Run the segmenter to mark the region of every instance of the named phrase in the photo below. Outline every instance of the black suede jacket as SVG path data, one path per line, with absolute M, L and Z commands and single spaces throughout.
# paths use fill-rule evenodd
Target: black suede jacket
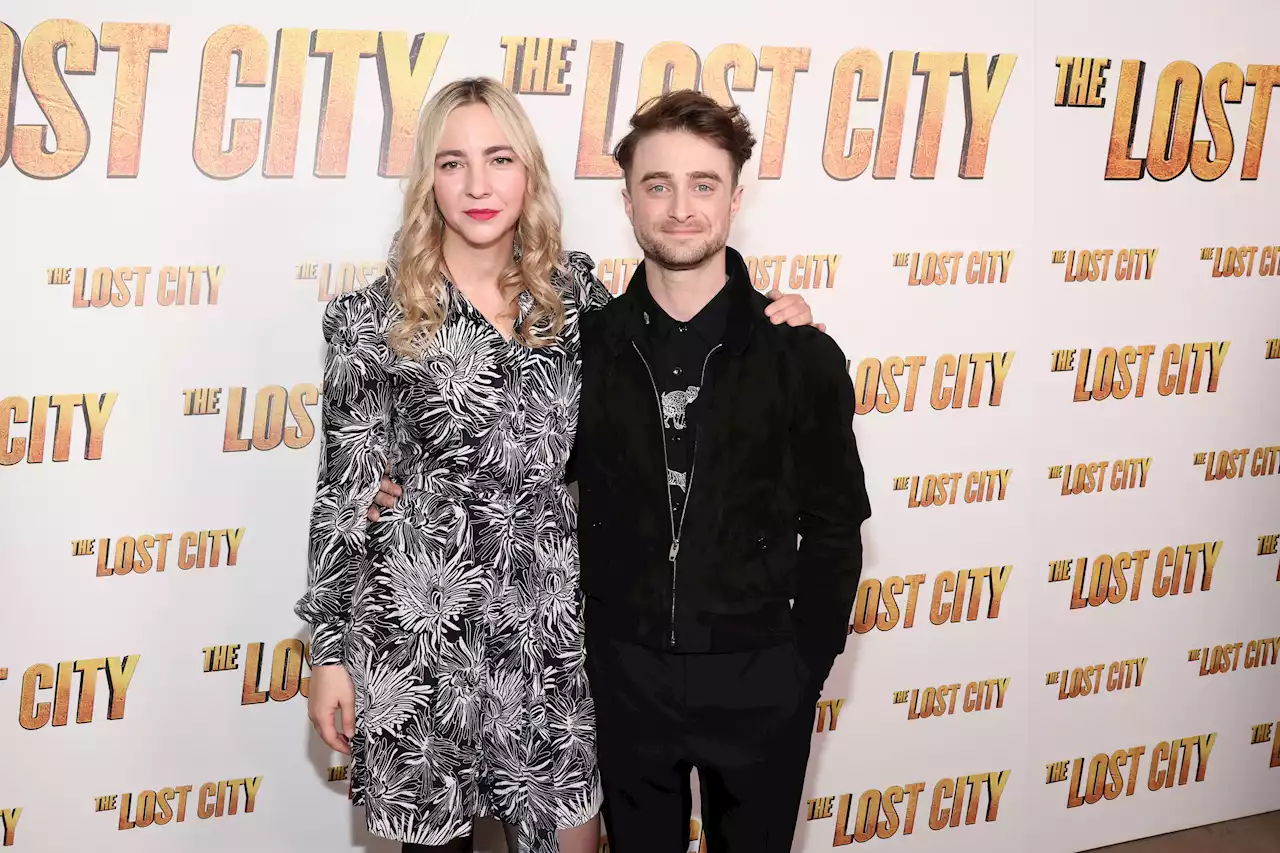
M 625 294 L 581 319 L 583 379 L 574 464 L 580 492 L 579 540 L 587 629 L 675 652 L 741 651 L 794 640 L 812 679 L 820 685 L 844 645 L 862 566 L 861 524 L 871 513 L 853 428 L 853 388 L 842 351 L 830 337 L 814 328 L 773 324 L 763 313 L 769 299 L 754 290 L 741 254 L 727 248 L 726 269 L 732 298 L 723 342 L 708 358 L 709 387 L 700 411 L 685 516 L 678 543 L 672 532 L 679 525 L 668 500 L 661 405 L 641 345 L 644 323 L 638 297 L 648 289 L 643 264 L 634 275 Z

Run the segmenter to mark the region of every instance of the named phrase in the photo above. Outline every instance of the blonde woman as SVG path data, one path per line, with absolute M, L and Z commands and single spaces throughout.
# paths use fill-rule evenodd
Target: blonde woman
M 401 841 L 405 852 L 469 850 L 473 818 L 489 815 L 502 821 L 510 850 L 595 853 L 601 792 L 596 761 L 594 710 L 585 673 L 575 507 L 564 480 L 576 429 L 580 383 L 578 316 L 609 301 L 587 255 L 562 250 L 560 211 L 541 148 L 516 97 L 494 80 L 468 78 L 445 86 L 423 108 L 401 226 L 384 276 L 366 288 L 334 299 L 326 308 L 322 452 L 310 530 L 307 590 L 294 611 L 312 626 L 309 714 L 325 744 L 351 756 L 351 796 L 374 835 Z M 770 306 L 773 322 L 810 323 L 804 299 L 789 296 Z M 401 488 L 394 507 L 367 515 L 386 471 Z

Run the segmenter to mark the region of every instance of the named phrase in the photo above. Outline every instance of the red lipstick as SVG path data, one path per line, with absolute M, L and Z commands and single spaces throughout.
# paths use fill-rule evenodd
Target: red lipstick
M 489 220 L 498 215 L 498 211 L 489 209 L 471 209 L 464 211 L 467 215 L 477 220 L 485 221 Z

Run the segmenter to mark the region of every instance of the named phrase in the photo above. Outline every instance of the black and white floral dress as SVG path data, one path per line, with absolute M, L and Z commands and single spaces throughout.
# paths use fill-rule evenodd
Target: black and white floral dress
M 323 379 L 321 460 L 310 526 L 308 587 L 294 611 L 312 626 L 312 666 L 345 663 L 356 689 L 356 721 L 350 772 L 352 804 L 365 807 L 368 831 L 381 837 L 436 846 L 468 832 L 475 816 L 492 816 L 521 829 L 523 851 L 555 851 L 555 830 L 582 824 L 596 814 L 602 797 L 595 756 L 594 710 L 584 669 L 575 506 L 564 479 L 576 431 L 580 386 L 578 314 L 609 302 L 588 255 L 569 252 L 556 283 L 565 304 L 566 324 L 555 345 L 533 349 L 505 339 L 460 291 L 450 286 L 447 319 L 422 359 L 405 359 L 392 351 L 386 335 L 398 311 L 389 286 L 396 269 L 394 247 L 387 275 L 361 290 L 338 296 L 324 309 L 323 334 L 328 346 Z M 375 523 L 366 518 L 387 463 L 404 496 Z M 533 302 L 521 295 L 521 321 Z

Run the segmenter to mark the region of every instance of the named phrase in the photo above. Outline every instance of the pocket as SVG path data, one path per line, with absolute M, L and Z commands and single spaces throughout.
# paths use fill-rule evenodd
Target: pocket
M 794 546 L 788 548 L 784 545 L 785 539 L 768 532 L 757 532 L 750 550 L 759 562 L 761 569 L 762 591 L 771 596 L 779 596 L 790 599 L 794 597 L 795 589 L 794 581 L 795 551 Z
M 800 654 L 800 646 L 795 646 L 796 652 L 796 660 L 800 667 L 800 678 L 807 689 L 811 680 L 813 682 L 813 671 L 809 669 L 809 663 L 804 660 L 804 654 Z

